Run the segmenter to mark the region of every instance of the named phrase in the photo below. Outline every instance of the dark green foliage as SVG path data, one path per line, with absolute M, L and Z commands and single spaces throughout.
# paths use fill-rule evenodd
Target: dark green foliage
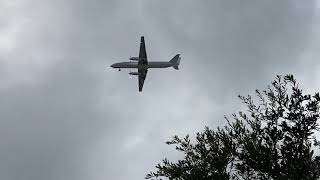
M 191 144 L 190 141 L 189 136 L 186 136 L 183 140 L 176 136 L 174 136 L 172 140 L 166 143 L 170 145 L 175 143 L 176 147 L 176 150 L 183 152 L 185 156 L 183 160 L 180 160 L 176 163 L 169 162 L 166 158 L 163 161 L 163 165 L 158 164 L 156 167 L 159 170 L 155 173 L 151 173 L 146 176 L 147 179 L 154 177 L 156 178 L 162 176 L 167 177 L 170 179 L 202 179 L 206 180 L 217 179 L 229 179 L 230 175 L 226 170 L 227 166 L 234 160 L 230 151 L 235 151 L 235 147 L 230 138 L 225 132 L 219 129 L 215 132 L 206 127 L 203 133 L 197 133 L 196 141 L 195 145 Z
M 319 118 L 319 109 L 320 97 L 318 92 L 314 96 L 308 95 L 304 95 L 292 75 L 288 75 L 284 77 L 278 75 L 272 83 L 272 86 L 268 86 L 267 90 L 263 91 L 256 90 L 257 98 L 256 103 L 251 96 L 238 96 L 247 107 L 247 113 L 239 112 L 238 115 L 233 114 L 233 122 L 226 118 L 228 125 L 221 129 L 214 131 L 206 127 L 205 131 L 197 134 L 197 140 L 194 145 L 190 143 L 189 135 L 185 139 L 180 139 L 176 136 L 168 144 L 177 144 L 176 149 L 184 153 L 186 158 L 175 163 L 169 162 L 166 158 L 163 162 L 163 165 L 159 164 L 156 167 L 158 170 L 147 175 L 146 179 L 152 178 L 165 177 L 172 179 L 273 179 L 290 179 L 294 180 L 307 179 L 316 179 L 320 177 L 320 156 L 314 155 L 314 149 L 320 144 L 314 136 L 314 132 L 319 130 L 319 126 L 317 122 Z

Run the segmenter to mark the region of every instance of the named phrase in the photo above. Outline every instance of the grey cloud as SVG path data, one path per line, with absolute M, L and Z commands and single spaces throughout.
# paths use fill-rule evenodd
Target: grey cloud
M 194 55 L 184 59 L 192 69 L 187 70 L 199 72 L 195 76 L 195 81 L 212 84 L 216 88 L 216 81 L 220 83 L 222 89 L 229 89 L 234 85 L 241 86 L 241 83 L 249 80 L 254 84 L 266 76 L 285 71 L 292 71 L 296 63 L 298 54 L 304 51 L 307 45 L 313 20 L 314 6 L 314 1 L 303 2 L 281 1 L 267 1 L 263 2 L 243 1 L 239 2 L 229 1 L 212 1 L 201 4 L 196 4 L 191 1 L 184 1 L 184 3 L 148 3 L 151 4 L 144 9 L 152 12 L 150 18 L 156 27 L 162 30 L 174 43 L 179 42 L 185 45 L 180 47 L 183 52 Z M 202 63 L 207 65 L 205 66 L 197 65 L 196 63 Z M 246 82 L 247 86 L 251 82 Z M 164 24 L 170 24 L 165 27 Z
M 236 109 L 236 95 L 243 92 L 247 93 L 260 86 L 264 87 L 276 72 L 297 71 L 297 57 L 304 51 L 309 39 L 311 25 L 313 21 L 314 1 L 269 1 L 263 2 L 243 1 L 239 2 L 213 1 L 202 3 L 194 3 L 190 1 L 161 1 L 156 2 L 142 1 L 138 3 L 129 1 L 34 1 L 25 2 L 19 12 L 21 16 L 30 20 L 24 27 L 24 31 L 19 34 L 18 43 L 13 52 L 0 55 L 4 60 L 0 65 L 10 64 L 10 75 L 23 77 L 31 75 L 32 82 L 21 80 L 12 86 L 1 89 L 0 117 L 0 160 L 0 179 L 16 180 L 23 179 L 53 179 L 57 180 L 88 179 L 141 179 L 162 157 L 178 158 L 172 149 L 163 144 L 171 135 L 193 133 L 207 125 L 215 126 L 223 124 L 223 115 L 232 113 L 231 109 Z M 149 71 L 143 93 L 137 93 L 137 80 L 128 78 L 125 72 L 118 73 L 108 67 L 113 62 L 138 53 L 139 37 L 145 35 L 149 59 L 168 59 L 176 53 L 182 53 L 181 69 L 177 71 L 170 69 Z M 10 63 L 11 58 L 17 62 L 25 61 L 25 63 Z M 0 78 L 6 81 L 9 75 Z

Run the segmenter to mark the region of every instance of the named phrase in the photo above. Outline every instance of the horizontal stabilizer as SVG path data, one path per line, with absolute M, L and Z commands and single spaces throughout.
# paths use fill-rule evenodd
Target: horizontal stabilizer
M 180 68 L 178 67 L 180 63 L 180 58 L 181 60 L 180 54 L 178 54 L 174 56 L 169 62 L 173 64 L 172 67 L 177 70 Z

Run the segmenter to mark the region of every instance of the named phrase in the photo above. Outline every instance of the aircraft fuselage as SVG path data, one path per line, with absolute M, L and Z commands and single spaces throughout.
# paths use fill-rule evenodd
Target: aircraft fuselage
M 160 62 L 155 61 L 148 62 L 148 64 L 140 64 L 139 66 L 138 62 L 125 62 L 115 63 L 110 66 L 114 68 L 120 68 L 118 69 L 125 68 L 136 68 L 141 69 L 158 68 L 166 68 L 174 66 L 176 64 L 169 62 L 164 62 L 158 61 Z

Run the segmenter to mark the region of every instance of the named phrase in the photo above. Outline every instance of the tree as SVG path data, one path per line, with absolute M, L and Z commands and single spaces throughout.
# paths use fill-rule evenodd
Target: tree
M 257 97 L 255 100 L 250 96 L 238 96 L 247 107 L 246 113 L 240 111 L 238 114 L 233 114 L 233 122 L 226 117 L 227 125 L 222 128 L 218 127 L 216 131 L 205 128 L 204 132 L 197 133 L 195 145 L 191 143 L 188 134 L 184 139 L 174 136 L 173 140 L 166 143 L 170 145 L 175 144 L 177 150 L 183 152 L 185 155 L 184 159 L 174 163 L 166 159 L 163 160 L 163 164 L 159 163 L 156 167 L 158 171 L 147 174 L 146 179 L 166 177 L 170 179 L 272 179 L 316 179 L 320 177 L 320 156 L 314 154 L 314 149 L 319 146 L 319 142 L 314 135 L 314 131 L 319 131 L 319 126 L 317 123 L 320 114 L 319 109 L 320 97 L 318 92 L 312 96 L 308 94 L 304 95 L 298 85 L 292 74 L 283 77 L 278 75 L 272 83 L 266 90 L 262 91 L 256 90 Z
M 230 179 L 230 173 L 226 170 L 228 165 L 233 161 L 232 153 L 230 152 L 235 151 L 235 147 L 227 133 L 219 129 L 215 132 L 206 127 L 203 133 L 197 133 L 196 139 L 197 143 L 194 145 L 190 143 L 190 140 L 188 135 L 183 139 L 181 139 L 177 136 L 173 136 L 173 140 L 167 142 L 167 144 L 177 144 L 176 150 L 183 152 L 185 156 L 183 160 L 180 160 L 176 163 L 169 162 L 167 159 L 162 160 L 164 165 L 159 164 L 155 167 L 159 170 L 155 173 L 151 173 L 146 176 L 147 179 L 154 177 L 158 178 L 162 176 L 167 177 L 170 179 L 221 179 Z

